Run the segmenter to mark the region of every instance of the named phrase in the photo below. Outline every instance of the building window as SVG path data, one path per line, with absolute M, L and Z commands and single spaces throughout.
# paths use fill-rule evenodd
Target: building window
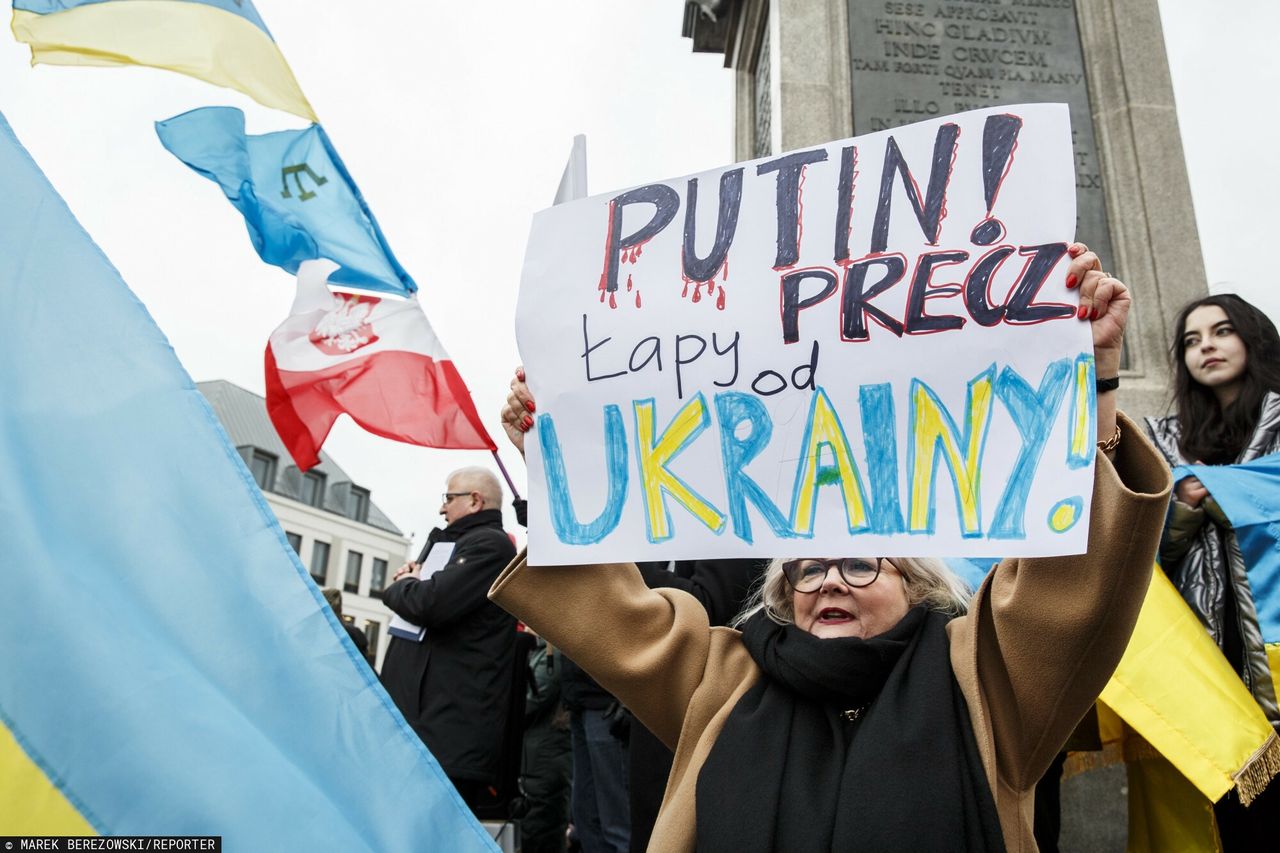
M 352 486 L 348 494 L 348 517 L 361 522 L 366 522 L 368 518 L 369 504 L 369 494 L 368 490 Z
M 772 155 L 772 118 L 771 41 L 768 9 L 762 14 L 763 22 L 760 46 L 757 52 L 753 75 L 754 103 L 754 159 Z
M 330 544 L 316 540 L 313 544 L 310 565 L 310 573 L 314 580 L 322 587 L 326 586 L 330 548 Z
M 277 460 L 274 455 L 254 449 L 250 458 L 250 471 L 255 481 L 262 490 L 271 490 L 274 484 Z
M 300 500 L 309 506 L 318 507 L 323 506 L 325 483 L 325 475 L 315 472 L 305 472 L 302 477 L 300 488 Z
M 286 537 L 290 545 L 299 556 L 301 555 L 302 541 L 302 535 L 295 533 L 286 531 Z
M 376 658 L 380 633 L 381 623 L 374 620 L 368 620 L 365 624 L 365 632 L 369 647 L 369 655 L 371 659 Z
M 363 554 L 355 551 L 348 551 L 346 574 L 344 582 L 344 590 L 353 593 L 357 593 L 358 589 L 363 558 Z
M 374 597 L 380 597 L 386 582 L 388 563 L 386 559 L 374 558 L 372 562 L 372 568 L 369 594 Z

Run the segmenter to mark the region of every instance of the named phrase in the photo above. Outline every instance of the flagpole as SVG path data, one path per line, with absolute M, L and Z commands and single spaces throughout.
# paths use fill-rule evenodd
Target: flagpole
M 496 448 L 490 451 L 491 452 L 505 480 L 513 495 L 515 500 L 521 500 L 521 497 L 507 469 L 501 459 Z

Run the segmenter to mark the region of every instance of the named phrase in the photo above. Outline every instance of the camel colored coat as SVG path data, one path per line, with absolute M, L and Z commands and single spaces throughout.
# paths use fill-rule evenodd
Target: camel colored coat
M 1144 598 L 1168 503 L 1171 479 L 1162 459 L 1134 424 L 1121 416 L 1123 438 L 1113 461 L 1097 456 L 1088 555 L 1006 560 L 990 575 L 971 601 L 969 613 L 948 624 L 951 666 L 963 692 L 1009 853 L 1033 852 L 1032 811 L 1035 784 L 1099 694 L 1121 658 Z M 647 588 L 634 564 L 528 567 L 522 554 L 498 577 L 489 596 L 579 663 L 676 753 L 649 851 L 695 851 L 698 775 L 731 710 L 761 675 L 734 629 L 710 626 L 705 612 L 694 598 L 679 590 Z

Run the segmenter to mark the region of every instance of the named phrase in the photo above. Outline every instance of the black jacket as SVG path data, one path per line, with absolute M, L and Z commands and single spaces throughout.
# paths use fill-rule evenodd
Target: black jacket
M 724 560 L 677 561 L 672 572 L 670 561 L 644 562 L 636 563 L 649 588 L 677 588 L 689 593 L 699 600 L 707 611 L 712 625 L 726 625 L 736 616 L 749 594 L 752 584 L 760 578 L 768 561 L 745 559 L 722 559 Z M 566 658 L 563 665 L 562 689 L 565 706 L 572 710 L 603 710 L 615 703 L 614 697 L 571 660 Z
M 500 510 L 478 511 L 430 534 L 424 555 L 439 542 L 457 543 L 447 565 L 427 580 L 403 579 L 385 589 L 383 600 L 392 611 L 427 630 L 422 643 L 393 637 L 385 657 L 381 679 L 390 696 L 450 778 L 492 783 L 498 771 L 514 663 L 515 619 L 486 598 L 489 587 L 515 554 L 515 548 L 501 526 Z
M 344 620 L 339 620 L 361 655 L 367 660 L 369 659 L 369 647 L 367 637 L 364 632 L 357 628 L 352 624 Z
M 769 561 L 757 559 L 720 559 L 716 560 L 682 560 L 675 563 L 673 572 L 667 562 L 642 562 L 637 564 L 648 588 L 679 588 L 694 596 L 703 605 L 713 626 L 728 625 L 739 613 L 750 593 L 752 587 L 762 576 Z
M 648 588 L 679 588 L 697 598 L 706 610 L 712 625 L 727 625 L 741 610 L 754 584 L 761 578 L 768 564 L 767 560 L 738 559 L 676 561 L 673 572 L 668 562 L 642 562 L 638 565 Z M 659 739 L 634 720 L 630 732 L 629 757 L 629 796 L 631 811 L 630 851 L 637 853 L 647 850 L 673 761 L 673 754 Z
M 617 701 L 583 670 L 565 656 L 562 660 L 561 688 L 562 698 L 566 708 L 572 711 L 593 710 L 605 710 Z

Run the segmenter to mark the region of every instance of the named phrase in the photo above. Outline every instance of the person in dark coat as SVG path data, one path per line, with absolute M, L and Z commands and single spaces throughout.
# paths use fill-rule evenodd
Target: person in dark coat
M 628 797 L 628 754 L 626 712 L 615 698 L 569 658 L 562 656 L 561 690 L 563 702 L 569 713 L 573 764 L 571 799 L 571 808 L 574 831 L 584 853 L 625 853 L 629 850 L 630 816 Z
M 705 608 L 712 626 L 728 625 L 742 609 L 755 583 L 763 576 L 769 560 L 753 559 L 721 559 L 642 562 L 637 564 L 648 588 L 676 588 L 692 594 Z M 672 752 L 654 735 L 637 721 L 632 720 L 630 732 L 629 757 L 629 796 L 631 819 L 630 850 L 634 853 L 643 853 L 648 847 L 654 824 L 659 811 L 674 757 Z
M 521 783 L 523 801 L 520 810 L 523 853 L 560 853 L 566 849 L 566 833 L 569 817 L 572 754 L 568 715 L 561 701 L 561 682 L 562 656 L 539 638 L 528 660 L 530 674 L 526 697 Z
M 370 661 L 369 645 L 366 635 L 343 617 L 342 608 L 342 592 L 335 588 L 326 588 L 322 590 L 322 594 L 357 649 L 366 661 Z
M 432 531 L 418 562 L 408 563 L 395 573 L 394 582 L 384 592 L 383 601 L 394 613 L 426 630 L 421 642 L 394 636 L 386 652 L 381 676 L 386 690 L 473 811 L 498 774 L 514 664 L 515 620 L 485 597 L 490 585 L 515 554 L 514 546 L 502 527 L 501 488 L 495 476 L 484 468 L 465 468 L 450 474 L 440 510 L 448 525 Z M 452 544 L 452 552 L 440 570 L 425 579 L 415 576 L 433 549 Z

